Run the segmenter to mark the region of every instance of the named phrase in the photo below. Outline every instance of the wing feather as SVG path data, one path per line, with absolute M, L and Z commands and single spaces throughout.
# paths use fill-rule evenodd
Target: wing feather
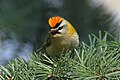
M 48 36 L 46 42 L 36 51 L 46 52 L 46 47 L 50 46 L 51 44 L 51 36 L 52 36 L 51 32 L 48 32 Z

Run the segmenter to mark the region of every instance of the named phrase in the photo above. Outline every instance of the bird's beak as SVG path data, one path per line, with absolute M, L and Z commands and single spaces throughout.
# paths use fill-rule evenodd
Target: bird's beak
M 53 35 L 59 33 L 58 30 L 50 30 L 50 31 L 52 34 Z

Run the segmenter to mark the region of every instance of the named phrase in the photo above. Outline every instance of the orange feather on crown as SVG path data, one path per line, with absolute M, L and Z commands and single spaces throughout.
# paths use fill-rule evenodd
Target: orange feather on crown
M 56 17 L 49 18 L 48 22 L 51 28 L 53 28 L 56 24 L 61 22 L 62 18 L 59 16 L 54 16 Z

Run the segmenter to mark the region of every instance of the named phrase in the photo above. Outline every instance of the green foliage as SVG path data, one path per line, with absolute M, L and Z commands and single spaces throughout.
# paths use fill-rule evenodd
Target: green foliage
M 94 35 L 89 35 L 89 37 L 90 45 L 88 45 L 83 42 L 81 42 L 81 46 L 77 49 L 75 49 L 73 53 L 72 51 L 67 52 L 64 56 L 63 54 L 60 58 L 53 58 L 49 57 L 45 54 L 39 54 L 33 53 L 33 55 L 31 56 L 29 61 L 27 62 L 23 59 L 15 59 L 15 60 L 11 62 L 6 66 L 5 67 L 1 66 L 1 71 L 0 80 L 5 80 L 9 78 L 13 78 L 15 80 L 97 80 L 119 80 L 120 78 L 120 42 L 117 42 L 109 33 L 105 32 L 105 34 L 102 38 L 101 33 L 100 31 L 99 33 L 99 37 L 97 37 Z M 72 53 L 73 54 L 74 52 L 75 55 L 72 59 L 69 55 Z

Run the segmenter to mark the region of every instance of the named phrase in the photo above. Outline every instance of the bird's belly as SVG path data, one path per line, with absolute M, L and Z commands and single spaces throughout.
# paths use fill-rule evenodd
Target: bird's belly
M 60 56 L 62 54 L 60 53 L 65 53 L 66 51 L 69 47 L 68 43 L 67 43 L 63 41 L 64 42 L 61 42 L 50 45 L 50 47 L 47 47 L 46 50 L 47 54 L 51 56 Z
M 71 50 L 77 47 L 79 43 L 78 35 L 74 34 L 76 35 L 73 35 L 73 37 L 67 36 L 60 38 L 55 38 L 51 39 L 51 45 L 48 47 L 46 49 L 47 54 L 54 57 L 55 56 L 60 56 L 61 53 L 65 53 L 67 50 Z

